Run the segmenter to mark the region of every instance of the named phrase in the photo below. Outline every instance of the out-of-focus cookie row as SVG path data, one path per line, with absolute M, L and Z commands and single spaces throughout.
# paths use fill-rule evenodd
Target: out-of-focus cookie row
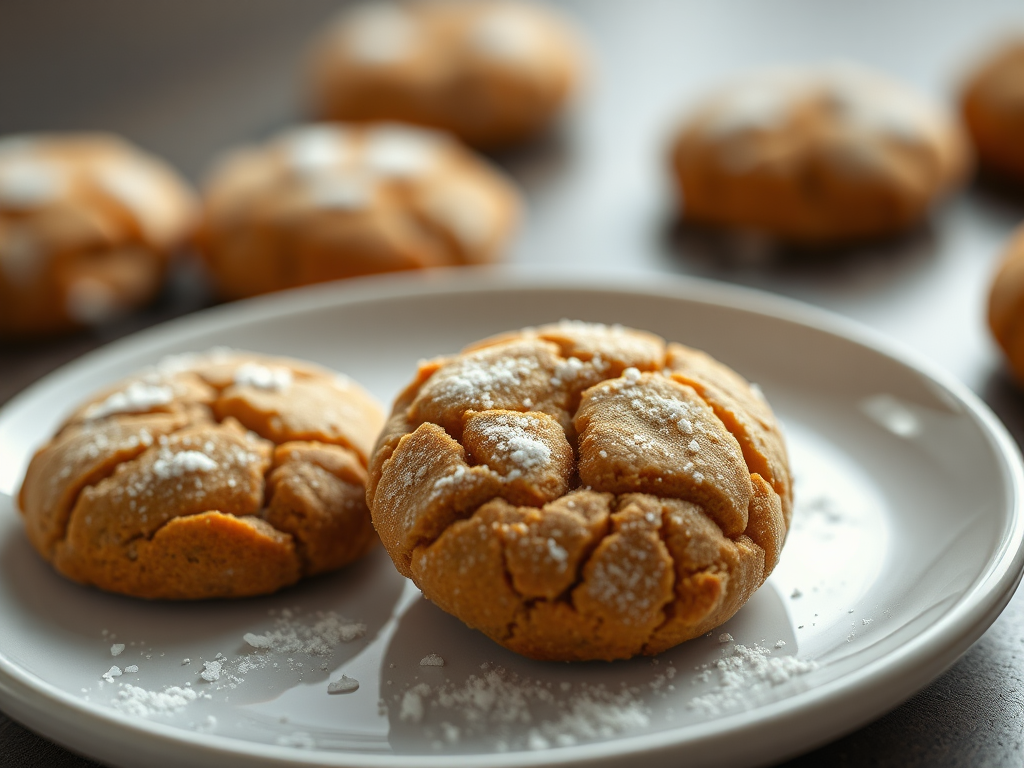
M 286 131 L 263 144 L 236 149 L 213 165 L 200 199 L 168 165 L 111 135 L 24 135 L 0 141 L 0 335 L 23 336 L 54 333 L 93 324 L 145 304 L 157 293 L 172 254 L 190 243 L 201 253 L 221 299 L 234 299 L 326 280 L 407 269 L 486 263 L 500 258 L 515 232 L 523 207 L 512 181 L 463 144 L 487 150 L 527 141 L 547 129 L 578 93 L 587 67 L 584 47 L 572 24 L 548 8 L 513 0 L 374 2 L 348 9 L 312 44 L 305 74 L 312 110 L 323 122 Z M 672 134 L 670 166 L 679 190 L 681 216 L 694 223 L 759 232 L 787 242 L 821 245 L 891 235 L 914 225 L 969 176 L 975 154 L 984 165 L 1024 181 L 1024 44 L 1023 40 L 1009 43 L 978 66 L 962 86 L 963 127 L 953 116 L 884 76 L 851 64 L 765 70 L 720 87 L 691 108 Z

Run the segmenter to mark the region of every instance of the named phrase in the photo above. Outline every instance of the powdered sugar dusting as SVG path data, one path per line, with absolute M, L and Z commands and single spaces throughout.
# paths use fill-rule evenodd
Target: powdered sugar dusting
M 769 649 L 755 645 L 736 645 L 729 649 L 722 658 L 710 664 L 703 665 L 697 679 L 701 682 L 715 682 L 714 687 L 706 693 L 695 697 L 688 704 L 689 708 L 709 716 L 720 715 L 732 710 L 749 708 L 758 703 L 758 695 L 818 668 L 817 662 L 790 656 L 773 657 Z
M 114 414 L 123 413 L 140 413 L 147 412 L 155 407 L 168 404 L 174 400 L 174 392 L 171 386 L 152 384 L 136 380 L 123 389 L 110 395 L 103 401 L 87 408 L 84 414 L 85 418 L 94 420 L 104 418 Z
M 445 663 L 443 658 L 437 654 L 431 653 L 424 657 L 419 662 L 420 666 L 431 667 L 443 667 Z
M 512 480 L 532 471 L 545 467 L 551 460 L 551 449 L 543 442 L 528 432 L 520 419 L 502 415 L 483 424 L 480 431 L 485 438 L 494 448 L 515 465 L 505 478 Z
M 276 366 L 272 367 L 250 362 L 246 362 L 237 368 L 233 378 L 235 384 L 239 386 L 249 386 L 259 389 L 280 392 L 286 391 L 291 385 L 293 381 L 293 375 L 290 369 Z
M 549 684 L 522 677 L 501 667 L 491 668 L 485 664 L 479 675 L 472 675 L 459 685 L 449 682 L 436 686 L 420 683 L 393 697 L 400 721 L 423 725 L 426 736 L 441 736 L 438 746 L 456 744 L 465 739 L 489 739 L 496 750 L 523 749 L 541 749 L 557 746 L 569 746 L 585 740 L 606 738 L 647 728 L 651 723 L 651 712 L 630 690 L 611 692 L 603 686 L 578 685 L 569 696 L 556 696 Z M 427 724 L 427 719 L 440 722 Z
M 242 637 L 248 645 L 260 650 L 269 650 L 279 653 L 303 653 L 319 656 L 328 655 L 335 646 L 343 642 L 350 642 L 363 636 L 366 632 L 366 625 L 360 622 L 351 621 L 334 612 L 318 612 L 314 614 L 311 621 L 295 621 L 293 612 L 286 608 L 275 621 L 273 629 L 261 634 L 247 633 Z
M 152 691 L 129 684 L 124 684 L 117 694 L 113 707 L 124 714 L 139 717 L 151 717 L 155 715 L 163 715 L 172 714 L 182 710 L 190 703 L 200 698 L 200 694 L 188 687 L 170 686 L 162 691 Z M 204 698 L 210 698 L 208 694 Z
M 516 388 L 521 386 L 533 372 L 539 368 L 539 362 L 533 357 L 512 355 L 491 361 L 480 355 L 467 355 L 453 363 L 428 383 L 427 387 L 434 399 L 449 405 L 455 404 L 483 409 L 493 409 L 496 404 L 495 398 L 510 399 Z
M 470 43 L 481 53 L 495 60 L 511 62 L 528 63 L 543 53 L 544 38 L 542 29 L 531 17 L 521 10 L 512 6 L 496 8 L 484 14 L 471 29 Z
M 182 477 L 187 474 L 201 472 L 211 472 L 218 469 L 218 463 L 205 454 L 195 450 L 189 450 L 178 452 L 173 452 L 165 448 L 160 451 L 160 456 L 154 463 L 152 469 L 154 475 L 163 480 Z
M 418 31 L 414 18 L 400 6 L 393 3 L 375 2 L 358 7 L 343 16 L 341 29 L 345 47 L 350 56 L 361 63 L 369 65 L 391 64 L 403 60 L 413 47 Z

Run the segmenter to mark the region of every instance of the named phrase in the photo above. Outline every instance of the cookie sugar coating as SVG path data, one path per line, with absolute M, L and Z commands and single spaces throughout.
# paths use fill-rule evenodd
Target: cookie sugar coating
M 1007 40 L 979 63 L 967 77 L 961 95 L 961 108 L 963 119 L 980 160 L 985 166 L 1024 182 L 1024 35 L 1018 35 Z
M 773 413 L 761 395 L 736 373 L 705 354 L 641 331 L 569 321 L 497 336 L 472 345 L 457 356 L 422 363 L 415 379 L 398 397 L 371 459 L 367 495 L 376 530 L 400 572 L 413 580 L 430 600 L 506 647 L 533 658 L 552 660 L 614 659 L 659 652 L 712 629 L 730 618 L 769 575 L 780 557 L 792 510 L 791 481 L 785 445 Z
M 676 132 L 671 151 L 672 170 L 681 193 L 683 217 L 694 222 L 759 231 L 789 241 L 813 244 L 882 236 L 902 231 L 924 218 L 932 204 L 961 182 L 970 164 L 965 138 L 950 117 L 898 83 L 853 65 L 834 65 L 811 69 L 777 69 L 749 76 L 699 102 Z
M 542 130 L 554 119 L 577 88 L 583 66 L 583 50 L 568 23 L 547 7 L 514 0 L 457 0 L 453 2 L 370 2 L 345 11 L 313 47 L 309 70 L 310 90 L 316 112 L 323 119 L 348 121 L 393 120 L 447 130 L 473 146 L 490 148 L 517 143 Z
M 223 298 L 239 298 L 312 283 L 376 273 L 432 267 L 486 263 L 498 259 L 518 223 L 519 196 L 503 175 L 454 141 L 434 132 L 392 124 L 347 127 L 323 124 L 289 130 L 261 147 L 242 148 L 227 156 L 214 171 L 205 188 L 203 219 L 198 242 Z
M 181 178 L 166 164 L 116 136 L 104 134 L 44 134 L 11 136 L 0 140 L 0 335 L 21 336 L 56 333 L 98 323 L 148 302 L 158 292 L 168 259 L 190 234 L 195 214 L 195 199 Z
M 238 352 L 217 351 L 169 358 L 97 396 L 77 409 L 30 463 L 18 498 L 30 543 L 64 576 L 102 589 L 145 598 L 186 599 L 247 596 L 272 592 L 307 576 L 336 569 L 364 555 L 376 542 L 365 501 L 366 464 L 384 416 L 372 398 L 352 381 L 311 364 Z

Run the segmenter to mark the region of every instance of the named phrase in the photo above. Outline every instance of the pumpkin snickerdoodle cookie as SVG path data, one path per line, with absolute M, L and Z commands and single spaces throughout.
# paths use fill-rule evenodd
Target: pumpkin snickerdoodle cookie
M 492 148 L 515 144 L 533 136 L 550 124 L 578 89 L 585 58 L 578 37 L 570 24 L 551 8 L 517 0 L 457 0 L 417 2 L 384 2 L 379 0 L 347 8 L 315 44 L 309 68 L 310 89 L 316 113 L 321 119 L 348 121 L 394 120 L 449 131 L 475 147 Z
M 671 167 L 681 193 L 683 217 L 694 222 L 761 232 L 787 242 L 816 245 L 893 235 L 923 220 L 932 205 L 961 183 L 971 165 L 965 136 L 950 116 L 900 84 L 853 64 L 836 64 L 815 68 L 779 68 L 756 73 L 714 93 L 699 103 L 676 131 L 671 150 Z
M 384 416 L 370 396 L 349 379 L 309 363 L 228 351 L 172 357 L 96 396 L 75 411 L 30 462 L 18 499 L 31 544 L 64 576 L 102 589 L 145 598 L 188 599 L 247 596 L 272 592 L 307 576 L 336 569 L 362 556 L 376 541 L 364 499 L 367 458 Z
M 508 648 L 533 658 L 555 660 L 611 659 L 657 653 L 718 626 L 734 614 L 767 577 L 779 559 L 792 509 L 791 481 L 785 445 L 774 415 L 761 395 L 736 373 L 703 353 L 640 331 L 572 321 L 486 339 L 455 356 L 423 363 L 414 381 L 400 394 L 371 459 L 367 496 L 375 527 L 400 572 L 413 579 L 430 600 Z
M 0 140 L 0 336 L 28 336 L 58 333 L 99 323 L 149 302 L 159 291 L 170 257 L 189 238 L 196 214 L 194 194 L 176 172 L 164 162 L 114 135 L 98 133 L 57 133 L 8 136 Z
M 205 186 L 202 222 L 197 240 L 222 298 L 234 299 L 318 282 L 392 271 L 489 263 L 499 258 L 516 228 L 520 211 L 519 194 L 503 174 L 454 140 L 436 132 L 394 124 L 347 126 L 321 124 L 289 129 L 261 146 L 239 148 L 220 161 Z

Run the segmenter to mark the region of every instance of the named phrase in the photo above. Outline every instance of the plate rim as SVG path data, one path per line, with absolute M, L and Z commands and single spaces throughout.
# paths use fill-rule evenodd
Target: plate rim
M 903 702 L 951 665 L 985 632 L 1012 597 L 1024 571 L 1024 467 L 1018 447 L 994 413 L 974 392 L 934 361 L 902 343 L 860 323 L 824 309 L 756 289 L 701 278 L 608 271 L 581 276 L 568 270 L 506 267 L 448 269 L 363 278 L 296 289 L 212 307 L 147 328 L 93 350 L 51 372 L 12 397 L 0 410 L 0 428 L 13 413 L 48 389 L 100 367 L 115 365 L 150 345 L 247 324 L 252 318 L 288 317 L 340 306 L 450 293 L 537 291 L 608 292 L 655 296 L 773 317 L 844 339 L 908 368 L 939 386 L 962 406 L 997 457 L 1008 500 L 1004 532 L 986 565 L 973 580 L 973 586 L 922 633 L 857 670 L 773 703 L 767 713 L 761 708 L 728 715 L 706 723 L 546 751 L 543 758 L 548 765 L 610 765 L 627 754 L 665 761 L 687 746 L 703 753 L 738 729 L 760 741 L 761 762 L 769 762 L 805 752 L 857 728 Z M 111 743 L 142 756 L 144 749 L 169 745 L 189 751 L 180 758 L 245 758 L 253 765 L 301 764 L 382 768 L 435 768 L 479 765 L 482 759 L 495 768 L 535 763 L 536 752 L 448 755 L 368 754 L 322 750 L 309 752 L 210 734 L 202 734 L 96 707 L 18 667 L 0 650 L 0 701 L 6 714 L 74 750 L 110 761 L 111 754 L 95 749 L 95 741 L 112 735 Z M 800 716 L 840 693 L 847 701 L 842 722 L 800 727 Z M 732 764 L 735 749 L 701 761 L 702 765 Z M 69 741 L 64 734 L 77 731 L 91 739 L 93 749 Z M 902 684 L 892 691 L 892 670 L 898 669 Z M 814 731 L 792 747 L 795 734 Z M 55 703 L 63 707 L 59 719 L 51 709 Z

